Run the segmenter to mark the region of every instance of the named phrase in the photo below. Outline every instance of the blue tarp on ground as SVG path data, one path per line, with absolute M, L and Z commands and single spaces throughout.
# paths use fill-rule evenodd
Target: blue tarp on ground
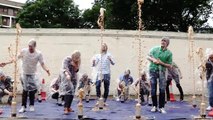
M 92 100 L 88 103 L 83 102 L 84 108 L 84 114 L 85 118 L 91 119 L 96 119 L 101 120 L 99 119 L 120 120 L 131 120 L 134 118 L 136 101 L 132 100 L 122 103 L 112 100 L 108 100 L 107 102 L 108 106 L 108 110 L 95 111 L 91 110 L 95 107 L 96 100 Z M 189 120 L 193 118 L 193 116 L 198 116 L 199 114 L 199 110 L 198 108 L 194 108 L 187 102 L 180 102 L 176 101 L 178 102 L 171 102 L 167 103 L 165 107 L 167 112 L 167 114 L 162 114 L 158 112 L 154 113 L 150 112 L 151 107 L 146 105 L 142 107 L 141 115 L 147 118 L 147 119 L 164 120 L 179 120 L 183 119 L 186 120 L 190 119 Z M 36 102 L 35 105 L 35 112 L 27 112 L 20 114 L 18 112 L 18 117 L 33 119 L 52 119 L 50 120 L 57 119 L 77 119 L 77 100 L 74 100 L 72 106 L 75 112 L 71 113 L 68 115 L 64 115 L 63 112 L 63 107 L 57 106 L 54 101 L 50 100 L 40 103 Z M 0 117 L 5 118 L 10 117 L 10 106 L 2 106 L 0 109 L 3 109 L 4 113 L 0 115 Z M 18 105 L 18 109 L 22 106 Z

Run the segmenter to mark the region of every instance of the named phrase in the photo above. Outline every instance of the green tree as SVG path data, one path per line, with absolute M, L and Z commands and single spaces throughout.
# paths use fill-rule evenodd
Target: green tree
M 206 23 L 208 19 L 210 14 L 212 13 L 211 8 L 212 5 L 210 4 L 211 0 L 155 0 L 145 0 L 144 4 L 142 6 L 142 16 L 144 28 L 147 30 L 152 30 L 175 31 L 187 31 L 188 26 L 191 25 L 196 29 L 198 29 Z M 105 28 L 114 29 L 137 29 L 138 23 L 137 24 L 138 18 L 138 11 L 137 0 L 106 0 L 99 2 L 99 3 L 106 8 L 106 13 Z M 88 11 L 85 11 L 86 15 L 87 15 L 86 18 L 90 18 L 89 22 L 92 24 L 96 24 L 96 21 L 92 20 L 91 19 L 96 19 L 97 21 L 97 17 L 94 13 L 94 12 L 98 12 L 99 15 L 98 6 L 93 5 L 96 6 L 89 10 L 89 12 L 93 11 L 93 13 L 93 14 L 88 14 Z M 89 21 L 83 17 L 83 18 L 85 23 Z
M 101 3 L 97 2 L 96 1 L 91 9 L 87 9 L 83 12 L 82 17 L 82 27 L 85 28 L 98 28 L 97 21 L 99 15 L 99 11 L 101 6 Z
M 79 19 L 80 12 L 78 8 L 79 7 L 74 4 L 73 0 L 28 0 L 25 5 L 24 5 L 22 10 L 18 13 L 18 22 L 23 26 L 21 27 L 30 28 L 39 28 L 37 27 L 46 28 L 78 28 L 80 23 L 80 17 Z

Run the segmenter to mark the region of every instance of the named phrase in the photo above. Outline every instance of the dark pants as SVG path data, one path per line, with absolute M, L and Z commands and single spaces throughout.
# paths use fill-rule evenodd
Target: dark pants
M 52 98 L 55 99 L 57 99 L 58 101 L 59 97 L 59 93 L 57 92 L 56 92 L 52 94 Z
M 103 95 L 104 98 L 105 103 L 106 101 L 109 93 L 110 79 L 110 74 L 105 74 L 103 75 L 104 89 L 104 97 Z M 101 82 L 103 81 L 99 80 L 96 80 L 96 91 L 97 97 L 99 97 L 100 99 L 101 95 Z
M 52 98 L 57 100 L 57 102 L 60 97 L 63 102 L 64 100 L 64 95 L 59 96 L 59 94 L 60 93 L 56 92 L 52 94 Z
M 70 108 L 74 97 L 73 95 L 64 95 L 64 102 L 65 100 L 64 108 Z
M 147 101 L 148 103 L 149 94 L 150 94 L 148 90 L 141 89 L 140 92 L 140 98 L 141 102 L 145 102 L 144 95 L 147 95 Z
M 35 92 L 36 94 L 37 90 L 31 91 L 27 91 L 23 90 L 22 97 L 22 107 L 23 105 L 26 109 L 27 105 L 26 107 L 27 103 L 27 101 L 28 95 L 29 93 L 30 106 L 34 106 Z
M 170 95 L 169 86 L 172 80 L 173 79 L 169 79 L 167 80 L 166 91 L 167 101 L 170 101 Z M 178 88 L 180 95 L 180 100 L 183 100 L 184 94 L 183 96 L 183 91 L 181 86 L 178 82 L 178 84 L 176 84 L 177 89 Z
M 166 82 L 165 75 L 165 71 L 150 71 L 150 77 L 151 87 L 151 91 L 153 106 L 157 107 L 158 106 L 157 99 L 157 80 L 159 80 L 159 108 L 163 108 L 165 104 L 165 94 Z

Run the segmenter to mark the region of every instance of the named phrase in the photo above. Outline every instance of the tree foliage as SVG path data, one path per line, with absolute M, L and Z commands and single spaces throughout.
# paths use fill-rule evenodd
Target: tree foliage
M 212 5 L 210 4 L 211 0 L 145 0 L 145 2 L 142 6 L 142 16 L 144 28 L 147 30 L 152 30 L 175 31 L 187 31 L 188 26 L 191 25 L 196 29 L 198 29 L 206 23 L 212 11 L 211 10 Z M 107 9 L 106 13 L 105 28 L 114 29 L 137 29 L 138 23 L 137 24 L 138 18 L 138 11 L 137 0 L 100 0 L 95 2 L 94 6 L 90 9 L 86 10 L 83 14 L 84 23 L 88 22 L 94 26 L 96 25 L 97 15 L 96 13 L 100 14 L 98 10 L 101 5 Z
M 28 0 L 25 5 L 24 5 L 22 10 L 18 13 L 18 21 L 22 26 L 23 27 L 30 28 L 28 27 L 35 28 L 60 28 L 78 28 L 80 23 L 79 22 L 80 20 L 79 15 L 80 17 L 80 12 L 78 8 L 79 7 L 74 4 L 73 0 Z

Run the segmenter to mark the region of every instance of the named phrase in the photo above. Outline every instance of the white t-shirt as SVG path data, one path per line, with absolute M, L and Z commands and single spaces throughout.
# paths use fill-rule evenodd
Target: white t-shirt
M 110 74 L 110 65 L 111 63 L 109 59 L 108 58 L 108 57 L 111 58 L 111 59 L 114 64 L 114 61 L 112 55 L 109 53 L 105 53 L 107 54 L 103 54 L 102 57 L 102 63 L 101 60 L 101 54 L 97 54 L 95 57 L 95 66 L 97 66 L 97 70 L 99 74 L 102 72 L 102 74 Z
M 45 63 L 44 62 L 42 53 L 40 51 L 36 50 L 35 51 L 34 53 L 30 53 L 28 48 L 24 48 L 23 50 L 22 48 L 20 55 L 17 57 L 20 58 L 22 60 L 22 64 L 23 74 L 33 75 L 36 74 L 37 70 L 37 66 L 38 62 L 41 64 Z

